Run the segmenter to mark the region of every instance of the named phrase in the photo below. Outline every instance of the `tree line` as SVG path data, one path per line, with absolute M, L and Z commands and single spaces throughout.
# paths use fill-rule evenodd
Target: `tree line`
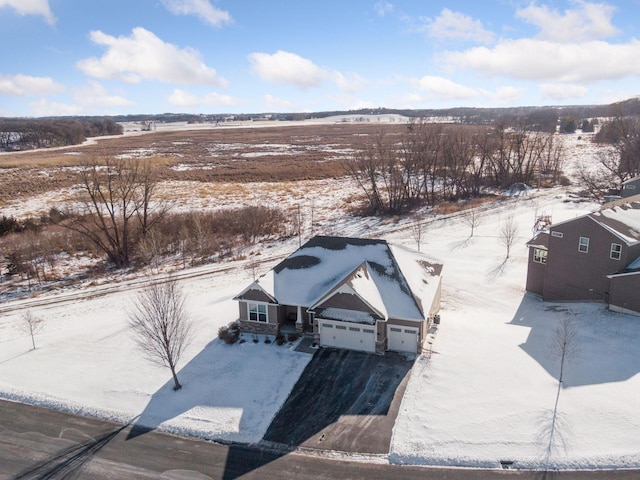
M 56 119 L 50 118 L 28 119 L 24 118 L 0 118 L 0 151 L 19 151 L 40 148 L 47 148 L 80 144 L 90 137 L 109 135 L 118 135 L 123 133 L 123 127 L 111 119 L 105 118 Z
M 398 137 L 382 133 L 353 156 L 343 162 L 344 169 L 357 183 L 365 194 L 367 213 L 380 214 L 398 214 L 423 204 L 434 205 L 441 201 L 449 201 L 481 196 L 488 188 L 503 189 L 517 183 L 535 184 L 560 182 L 564 157 L 563 149 L 554 134 L 527 130 L 522 127 L 511 127 L 504 123 L 498 123 L 492 127 L 435 124 L 424 122 L 414 122 L 409 124 L 406 131 Z
M 179 262 L 185 267 L 230 256 L 241 246 L 251 244 L 261 239 L 294 234 L 282 209 L 260 205 L 251 205 L 207 211 L 173 212 L 171 198 L 157 191 L 159 179 L 150 161 L 108 158 L 93 161 L 82 166 L 78 189 L 80 197 L 74 208 L 53 208 L 45 215 L 20 221 L 3 215 L 0 220 L 0 250 L 4 257 L 3 274 L 18 275 L 30 282 L 39 283 L 57 278 L 57 266 L 63 257 L 74 257 L 80 254 L 107 259 L 105 265 L 120 268 L 158 265 L 167 259 Z

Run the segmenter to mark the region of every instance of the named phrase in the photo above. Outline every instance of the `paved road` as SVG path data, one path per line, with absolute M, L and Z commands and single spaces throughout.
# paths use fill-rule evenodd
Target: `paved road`
M 255 448 L 227 446 L 155 432 L 150 432 L 126 441 L 130 428 L 106 422 L 11 402 L 0 401 L 0 480 L 85 480 L 128 479 L 198 480 L 211 479 L 279 480 L 284 479 L 307 480 L 327 480 L 346 479 L 361 480 L 426 479 L 463 480 L 508 479 L 513 478 L 531 480 L 625 480 L 640 479 L 640 471 L 543 473 L 539 472 L 493 471 L 392 466 L 373 462 L 359 462 L 331 459 L 311 455 L 268 453 Z

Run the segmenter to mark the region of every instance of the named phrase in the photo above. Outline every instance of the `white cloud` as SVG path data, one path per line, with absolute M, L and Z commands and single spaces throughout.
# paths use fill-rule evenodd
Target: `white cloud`
M 302 89 L 318 86 L 326 81 L 333 81 L 343 92 L 350 93 L 362 91 L 367 82 L 364 78 L 354 73 L 344 74 L 338 71 L 332 71 L 319 67 L 310 60 L 293 53 L 280 50 L 273 54 L 262 53 L 258 52 L 249 54 L 248 59 L 252 65 L 252 69 L 261 79 L 275 83 L 292 85 Z
M 577 0 L 575 9 L 565 10 L 563 14 L 556 10 L 552 10 L 546 5 L 539 6 L 532 3 L 527 7 L 517 11 L 516 15 L 527 22 L 540 28 L 539 38 L 556 42 L 579 42 L 596 40 L 618 34 L 618 29 L 610 22 L 616 7 L 601 3 L 593 3 Z
M 82 107 L 75 105 L 71 105 L 53 102 L 43 98 L 36 102 L 33 102 L 29 104 L 35 116 L 59 116 L 78 115 L 82 113 Z
M 393 12 L 394 8 L 394 6 L 390 3 L 383 0 L 380 0 L 375 3 L 374 8 L 375 11 L 379 16 L 383 17 L 387 14 Z
M 114 37 L 99 31 L 92 31 L 90 37 L 93 42 L 107 48 L 107 52 L 99 59 L 94 57 L 78 61 L 76 66 L 87 75 L 102 79 L 113 79 L 133 83 L 137 83 L 143 80 L 155 80 L 172 83 L 187 84 L 199 84 L 217 86 L 227 86 L 227 81 L 219 77 L 214 69 L 205 65 L 198 51 L 190 48 L 180 49 L 174 45 L 163 41 L 151 32 L 141 27 L 133 28 L 131 37 Z
M 539 89 L 544 99 L 550 99 L 556 101 L 565 100 L 569 98 L 584 98 L 588 93 L 588 88 L 582 85 L 568 84 L 545 84 L 547 83 L 539 85 Z
M 624 44 L 612 44 L 601 41 L 567 44 L 534 39 L 504 40 L 493 48 L 477 47 L 457 52 L 445 52 L 441 58 L 446 64 L 463 69 L 471 69 L 487 75 L 506 75 L 514 78 L 552 82 L 584 83 L 608 79 L 620 79 L 627 76 L 640 76 L 640 42 L 634 39 Z
M 119 106 L 132 106 L 136 103 L 121 96 L 113 95 L 109 95 L 107 89 L 97 81 L 90 81 L 88 86 L 80 88 L 74 95 L 75 102 L 85 106 L 104 106 L 108 107 Z
M 220 106 L 229 106 L 239 104 L 238 100 L 233 97 L 216 93 L 210 93 L 203 96 L 198 96 L 181 89 L 175 89 L 168 97 L 168 101 L 173 105 L 179 107 L 193 107 L 209 105 Z
M 205 22 L 217 27 L 223 24 L 232 22 L 232 18 L 228 12 L 216 8 L 207 0 L 161 0 L 164 6 L 172 13 L 176 15 L 195 15 Z
M 328 72 L 316 65 L 311 61 L 296 54 L 280 50 L 273 54 L 261 53 L 251 53 L 248 58 L 252 64 L 252 69 L 261 79 L 275 83 L 288 84 L 294 85 L 301 88 L 307 88 L 320 85 L 329 75 Z
M 64 91 L 64 87 L 54 81 L 49 77 L 36 77 L 18 74 L 19 75 L 0 75 L 0 94 L 4 95 L 21 96 L 37 96 Z
M 446 8 L 441 11 L 439 16 L 434 19 L 424 18 L 425 24 L 423 28 L 430 37 L 442 40 L 454 39 L 457 40 L 473 41 L 483 43 L 491 43 L 494 39 L 494 33 L 485 29 L 480 21 L 462 13 L 452 11 Z
M 419 89 L 427 91 L 441 99 L 468 99 L 476 97 L 479 94 L 476 90 L 454 82 L 446 78 L 435 76 L 425 76 L 413 82 Z
M 20 16 L 29 15 L 42 15 L 50 25 L 55 24 L 55 19 L 50 9 L 48 0 L 0 0 L 0 8 L 5 7 L 9 7 L 14 9 Z

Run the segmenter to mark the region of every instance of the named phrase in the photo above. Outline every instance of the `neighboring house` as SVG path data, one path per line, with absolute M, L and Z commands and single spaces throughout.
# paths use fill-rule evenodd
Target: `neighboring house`
M 384 354 L 386 350 L 419 353 L 430 324 L 440 307 L 441 275 L 443 265 L 420 253 L 379 240 L 320 236 L 316 236 L 241 292 L 235 299 L 239 302 L 240 331 L 274 335 L 282 332 L 296 331 L 313 337 L 315 342 L 320 345 Z
M 536 294 L 549 301 L 600 301 L 608 303 L 612 310 L 640 314 L 640 196 L 633 199 L 624 199 L 608 204 L 599 211 L 556 224 L 541 232 L 528 242 L 529 256 L 526 286 L 527 291 Z
M 626 198 L 640 194 L 640 176 L 636 176 L 623 182 L 622 185 L 621 194 L 622 198 Z

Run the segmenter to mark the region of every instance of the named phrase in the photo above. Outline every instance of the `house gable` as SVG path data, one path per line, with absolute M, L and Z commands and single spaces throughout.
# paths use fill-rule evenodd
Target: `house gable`
M 267 293 L 256 281 L 248 287 L 235 297 L 234 296 L 234 300 L 256 301 L 260 302 L 271 303 L 278 303 L 276 299 L 272 296 Z
M 625 257 L 628 249 L 620 237 L 590 216 L 588 215 L 551 227 L 548 242 L 548 250 L 542 295 L 545 300 L 576 300 L 605 301 L 609 290 L 609 282 L 606 276 L 620 269 L 625 263 Z M 613 244 L 621 245 L 620 258 L 611 259 L 611 250 Z

